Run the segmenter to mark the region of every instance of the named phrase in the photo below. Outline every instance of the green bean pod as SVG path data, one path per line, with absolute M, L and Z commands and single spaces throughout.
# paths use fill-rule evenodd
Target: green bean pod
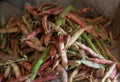
M 71 5 L 67 7 L 60 13 L 60 14 L 57 20 L 56 21 L 57 26 L 61 26 L 64 18 L 69 11 L 73 9 L 73 6 Z
M 38 60 L 35 64 L 32 70 L 32 74 L 33 74 L 30 79 L 31 79 L 31 81 L 35 79 L 33 78 L 35 78 L 38 71 L 39 67 L 43 64 L 44 60 L 46 57 L 49 51 L 50 47 L 49 45 L 46 49 L 41 55 Z

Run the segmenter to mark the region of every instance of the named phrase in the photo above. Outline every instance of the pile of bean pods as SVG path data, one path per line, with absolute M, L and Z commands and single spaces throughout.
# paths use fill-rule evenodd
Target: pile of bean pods
M 76 9 L 71 5 L 64 8 L 54 3 L 45 3 L 38 6 L 34 7 L 28 4 L 25 7 L 24 15 L 18 20 L 15 20 L 13 15 L 6 23 L 2 17 L 1 21 L 2 27 L 0 27 L 0 82 L 50 82 L 59 80 L 58 82 L 81 82 L 86 79 L 89 82 L 118 82 L 119 71 L 120 69 L 120 65 L 118 61 L 110 51 L 114 46 L 113 42 L 117 36 L 113 37 L 111 31 L 105 30 L 111 23 L 111 21 L 107 19 L 102 16 L 95 16 L 90 14 L 94 9 L 89 7 L 85 8 Z

